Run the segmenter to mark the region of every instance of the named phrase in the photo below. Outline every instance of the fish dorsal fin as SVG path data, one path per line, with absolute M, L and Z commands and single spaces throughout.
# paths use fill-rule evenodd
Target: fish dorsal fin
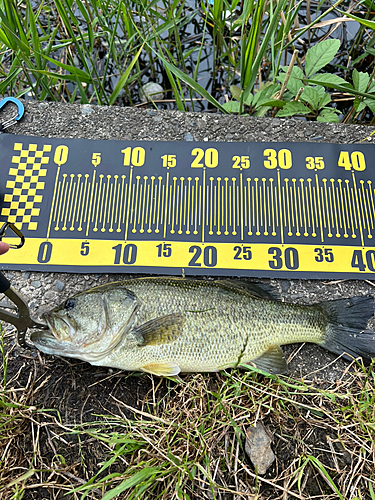
M 155 362 L 157 363 L 153 363 L 145 365 L 140 368 L 145 372 L 153 374 L 162 377 L 171 377 L 176 376 L 181 372 L 180 367 L 176 364 L 172 362 L 161 363 Z
M 280 300 L 280 296 L 278 294 L 271 285 L 264 283 L 259 283 L 248 282 L 237 280 L 223 280 L 221 281 L 216 281 L 216 284 L 222 288 L 230 291 L 246 293 L 252 297 L 257 298 L 271 300 Z
M 266 372 L 273 374 L 283 374 L 287 373 L 288 369 L 287 365 L 282 349 L 277 345 L 273 345 L 268 348 L 269 349 L 253 361 L 256 367 L 257 368 Z
M 184 315 L 177 313 L 172 314 L 156 318 L 138 326 L 131 333 L 135 336 L 138 347 L 167 344 L 173 342 L 178 338 L 182 330 L 183 324 L 185 319 Z

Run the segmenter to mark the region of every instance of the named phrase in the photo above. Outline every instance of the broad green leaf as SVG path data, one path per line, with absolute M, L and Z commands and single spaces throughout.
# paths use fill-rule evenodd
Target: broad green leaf
M 280 85 L 276 83 L 264 87 L 263 89 L 255 93 L 252 104 L 255 106 L 257 106 L 260 100 L 268 100 L 277 92 L 281 89 L 281 85 Z
M 375 41 L 375 36 L 372 36 L 372 37 L 368 43 L 367 42 L 366 49 L 366 53 L 373 55 L 375 55 L 375 47 L 374 49 Z
M 364 92 L 366 91 L 368 84 L 370 80 L 370 75 L 369 77 L 368 73 L 358 72 L 355 68 L 352 75 L 353 79 L 353 83 L 354 87 L 357 91 Z
M 257 103 L 257 108 L 260 107 L 266 106 L 268 107 L 272 107 L 283 108 L 288 102 L 276 99 L 264 99 L 266 100 L 262 100 Z
M 136 473 L 116 487 L 107 492 L 102 498 L 102 500 L 110 500 L 121 493 L 125 490 L 130 488 L 146 480 L 160 470 L 158 467 L 144 467 L 142 470 Z
M 294 95 L 292 96 L 296 96 L 299 90 L 303 85 L 302 81 L 304 74 L 303 76 L 303 71 L 298 66 L 294 66 L 292 69 L 286 88 Z M 281 83 L 283 83 L 285 79 L 286 75 L 286 72 L 282 73 L 280 73 L 277 78 Z M 285 70 L 285 72 L 287 68 L 286 66 Z
M 317 118 L 317 121 L 320 122 L 325 122 L 338 123 L 339 121 L 339 119 L 337 115 L 334 111 L 335 110 L 328 109 L 324 109 Z
M 329 81 L 323 82 L 321 82 L 317 80 L 316 81 L 314 76 L 314 78 L 309 78 L 308 83 L 313 84 L 322 84 L 327 87 L 335 89 L 340 90 L 343 92 L 349 93 L 355 95 L 357 95 L 371 99 L 375 99 L 375 94 L 371 94 L 368 92 L 360 92 L 354 89 L 353 87 L 349 88 L 346 86 L 339 85 L 330 83 Z
M 325 106 L 329 103 L 331 102 L 331 97 L 329 93 L 324 93 L 324 94 L 321 98 L 319 102 L 319 109 L 323 108 Z
M 365 101 L 364 101 L 369 108 L 372 112 L 373 113 L 375 113 L 375 99 L 365 99 Z
M 300 97 L 301 101 L 305 102 L 311 105 L 312 109 L 316 110 L 319 108 L 320 96 L 316 89 L 312 87 L 308 86 L 306 86 L 303 91 Z
M 303 104 L 297 101 L 293 101 L 286 103 L 286 104 L 276 115 L 276 117 L 284 117 L 293 116 L 299 114 L 307 114 L 311 112 L 310 109 Z
M 317 85 L 313 87 L 316 91 L 318 94 L 320 98 L 320 100 L 324 96 L 326 92 L 325 93 L 325 89 L 324 87 L 320 85 Z
M 250 93 L 244 101 L 244 102 L 247 106 L 251 106 L 253 101 L 254 95 Z
M 230 113 L 238 113 L 240 110 L 240 103 L 237 101 L 231 101 L 227 103 L 225 103 L 222 105 L 224 109 Z
M 241 94 L 241 89 L 236 85 L 232 85 L 230 86 L 230 90 L 232 94 L 232 95 L 235 99 L 240 100 Z
M 335 85 L 345 86 L 349 89 L 353 88 L 353 86 L 348 82 L 342 78 L 336 75 L 327 73 L 322 74 L 314 75 L 313 80 L 314 80 L 314 84 L 318 83 L 324 86 L 327 86 L 332 88 L 336 88 Z
M 325 40 L 316 44 L 307 51 L 305 59 L 305 72 L 307 77 L 311 76 L 330 63 L 339 49 L 340 45 L 340 41 L 336 39 L 328 39 L 330 40 Z
M 366 99 L 364 100 L 356 96 L 354 100 L 354 108 L 357 113 L 363 110 L 366 106 Z

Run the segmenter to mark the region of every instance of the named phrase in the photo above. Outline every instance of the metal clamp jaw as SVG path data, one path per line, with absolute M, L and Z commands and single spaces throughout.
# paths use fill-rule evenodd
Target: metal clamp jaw
M 20 242 L 17 245 L 13 244 L 9 244 L 10 248 L 14 249 L 18 249 L 22 247 L 24 244 L 25 240 L 24 236 L 21 232 L 13 223 L 7 222 L 5 223 L 4 223 L 0 229 L 0 242 L 6 235 L 7 229 L 9 228 L 14 234 L 20 238 Z
M 13 289 L 12 290 L 10 282 L 0 271 L 0 293 L 3 293 L 14 303 L 18 310 L 18 314 L 8 312 L 1 308 L 0 309 L 0 320 L 13 324 L 17 330 L 17 338 L 18 342 L 21 346 L 26 347 L 26 333 L 28 328 L 32 328 L 47 329 L 47 326 L 34 320 L 30 316 L 30 312 L 27 304 L 23 298 Z M 11 229 L 20 239 L 20 243 L 17 245 L 10 245 L 11 248 L 20 248 L 23 246 L 25 239 L 22 233 L 11 223 L 7 222 L 0 228 L 0 242 L 5 234 L 7 228 Z
M 26 347 L 26 333 L 28 328 L 49 329 L 46 325 L 33 320 L 30 316 L 30 312 L 27 304 L 24 300 L 15 290 L 11 288 L 9 280 L 0 272 L 0 293 L 3 293 L 14 303 L 18 310 L 18 314 L 8 312 L 0 308 L 0 320 L 5 321 L 15 326 L 17 330 L 17 338 L 18 342 L 22 347 Z
M 24 113 L 24 106 L 20 100 L 16 98 L 12 97 L 7 97 L 0 101 L 0 111 L 9 103 L 14 103 L 17 107 L 17 114 L 3 123 L 0 122 L 0 132 L 9 127 L 13 125 L 23 117 Z

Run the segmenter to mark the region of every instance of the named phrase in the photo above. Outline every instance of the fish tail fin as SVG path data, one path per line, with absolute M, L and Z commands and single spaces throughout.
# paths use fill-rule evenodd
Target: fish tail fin
M 351 359 L 361 357 L 365 364 L 370 364 L 372 358 L 375 358 L 375 332 L 370 330 L 366 329 L 368 321 L 374 314 L 374 301 L 373 297 L 355 297 L 347 299 L 342 299 L 326 302 L 320 304 L 324 311 L 327 319 L 326 335 L 325 339 L 321 345 L 328 350 L 338 355 L 342 355 L 347 359 Z

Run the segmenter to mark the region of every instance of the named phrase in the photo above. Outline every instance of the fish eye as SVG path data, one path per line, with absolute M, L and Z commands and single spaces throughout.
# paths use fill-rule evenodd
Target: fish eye
M 76 304 L 76 300 L 74 299 L 68 299 L 65 303 L 64 309 L 65 308 L 66 310 L 70 310 L 74 308 Z

